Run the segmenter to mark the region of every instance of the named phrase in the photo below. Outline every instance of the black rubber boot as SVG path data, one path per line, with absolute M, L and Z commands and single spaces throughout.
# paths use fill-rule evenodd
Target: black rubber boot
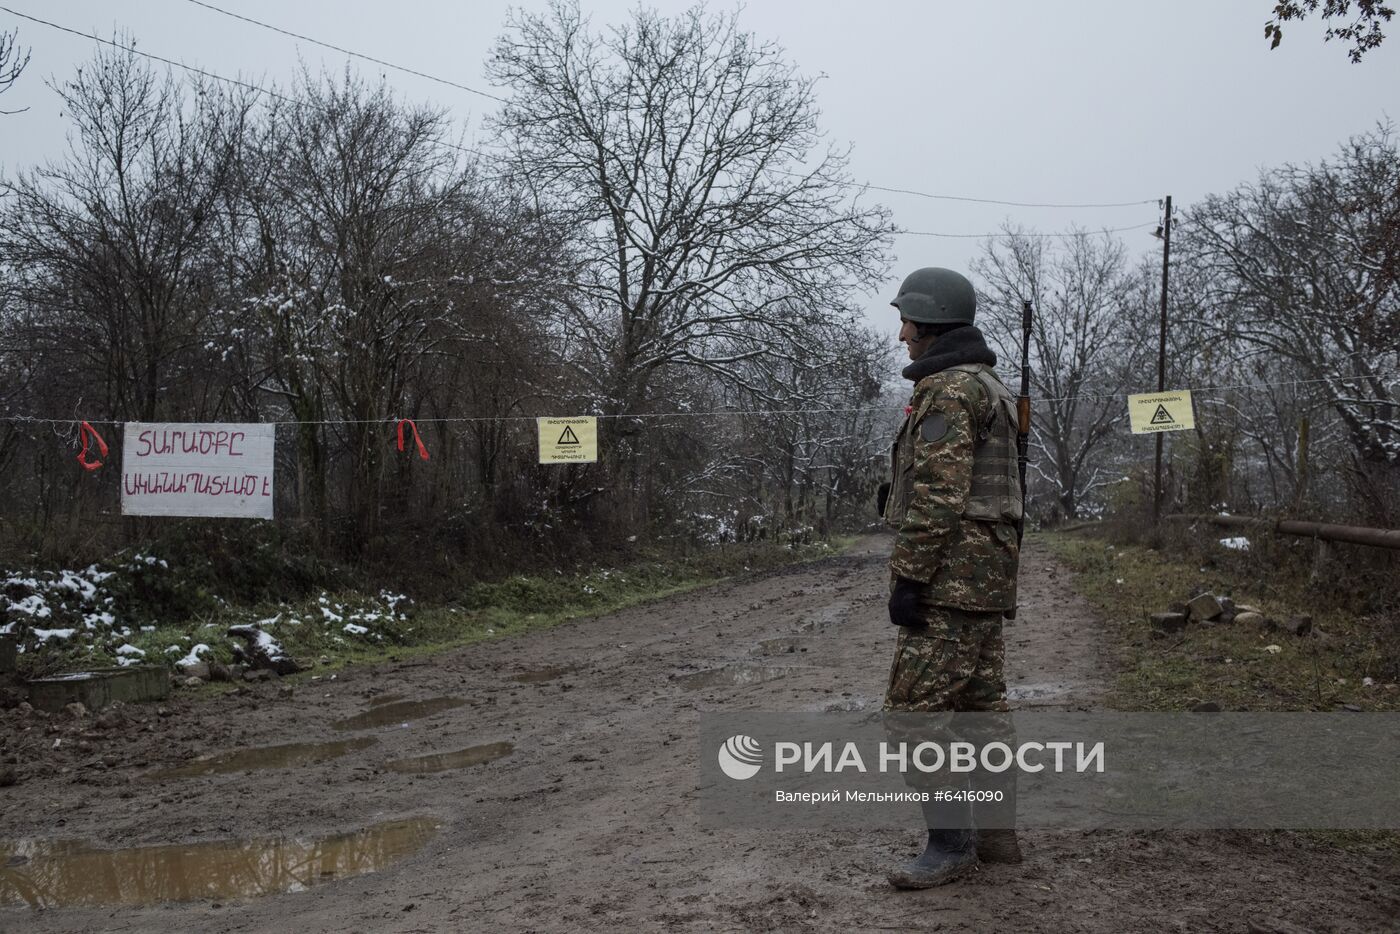
M 902 889 L 924 889 L 952 881 L 975 867 L 978 861 L 974 833 L 968 830 L 941 830 L 929 829 L 927 847 L 916 859 L 897 868 L 888 874 L 888 880 L 894 887 Z

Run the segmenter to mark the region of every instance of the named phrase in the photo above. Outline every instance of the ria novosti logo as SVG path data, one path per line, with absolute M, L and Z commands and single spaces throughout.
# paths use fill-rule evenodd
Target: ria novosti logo
M 737 734 L 729 738 L 720 748 L 718 755 L 718 763 L 725 776 L 735 780 L 747 780 L 757 774 L 761 769 L 763 758 L 762 748 L 758 741 L 747 735 Z
M 872 764 L 879 773 L 894 772 L 902 775 L 914 771 L 928 774 L 940 772 L 967 773 L 978 771 L 995 774 L 1015 769 L 1028 773 L 1073 771 L 1079 773 L 1105 771 L 1105 742 L 1086 743 L 1082 741 L 1026 742 L 1014 747 L 1004 742 L 994 741 L 981 746 L 967 741 L 952 741 L 945 745 L 927 741 L 914 744 L 881 742 L 876 745 L 877 757 Z M 863 774 L 870 771 L 866 757 L 856 742 L 849 741 L 838 747 L 833 741 L 815 742 L 774 742 L 773 772 L 778 775 L 788 772 L 839 774 L 848 770 Z M 732 780 L 752 779 L 762 768 L 765 758 L 762 744 L 747 734 L 734 734 L 721 745 L 717 757 L 722 772 Z

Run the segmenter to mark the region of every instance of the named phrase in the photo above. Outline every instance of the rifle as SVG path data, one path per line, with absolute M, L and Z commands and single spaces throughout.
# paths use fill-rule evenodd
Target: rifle
M 1024 538 L 1026 503 L 1026 483 L 1029 435 L 1031 426 L 1029 348 L 1033 314 L 1031 300 L 1023 300 L 1022 331 L 1022 356 L 1020 392 L 1017 402 L 1018 430 L 1017 445 L 1017 461 L 1022 497 L 1022 514 L 1017 524 L 1018 555 Z M 1016 619 L 1016 606 L 1005 614 L 1008 620 Z

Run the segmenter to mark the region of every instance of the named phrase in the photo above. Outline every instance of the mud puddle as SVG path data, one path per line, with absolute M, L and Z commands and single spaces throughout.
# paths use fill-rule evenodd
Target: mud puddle
M 425 817 L 383 823 L 350 833 L 316 839 L 282 838 L 165 845 L 113 850 L 97 849 L 78 841 L 31 840 L 0 844 L 0 904 L 48 907 L 143 905 L 191 900 L 244 898 L 303 890 L 317 884 L 379 871 L 418 851 L 436 832 L 439 822 Z
M 541 683 L 554 680 L 578 670 L 578 666 L 572 665 L 568 666 L 556 666 L 523 672 L 512 676 L 510 680 L 521 683 Z
M 323 743 L 303 743 L 241 749 L 213 755 L 198 757 L 182 765 L 155 771 L 143 776 L 144 780 L 153 781 L 244 771 L 300 767 L 333 759 L 372 746 L 378 741 L 371 737 Z
M 469 767 L 489 762 L 511 755 L 514 750 L 513 744 L 508 742 L 493 743 L 469 747 L 459 751 L 392 760 L 384 764 L 386 768 L 397 772 L 415 774 L 426 774 Z
M 769 656 L 785 654 L 792 654 L 808 651 L 807 647 L 801 637 L 780 637 L 762 640 L 756 644 L 750 653 L 759 656 Z
M 435 713 L 467 705 L 467 701 L 463 698 L 449 697 L 439 697 L 415 701 L 399 701 L 373 706 L 368 710 L 356 715 L 331 724 L 333 729 L 344 731 L 365 729 L 404 722 L 429 716 Z
M 674 681 L 687 690 L 695 690 L 718 687 L 750 685 L 779 679 L 785 677 L 791 669 L 782 667 L 739 665 L 733 665 L 717 668 L 707 669 L 691 673 L 673 676 Z
M 398 702 L 405 698 L 402 694 L 387 693 L 371 697 L 367 702 L 368 707 L 375 707 L 390 703 Z

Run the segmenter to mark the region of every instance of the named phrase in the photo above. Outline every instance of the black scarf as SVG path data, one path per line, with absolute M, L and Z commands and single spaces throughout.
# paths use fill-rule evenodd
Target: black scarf
M 994 366 L 997 359 L 995 354 L 988 346 L 980 330 L 971 324 L 952 330 L 937 338 L 926 352 L 903 369 L 902 374 L 905 378 L 915 382 L 953 366 L 964 364 L 983 364 Z

